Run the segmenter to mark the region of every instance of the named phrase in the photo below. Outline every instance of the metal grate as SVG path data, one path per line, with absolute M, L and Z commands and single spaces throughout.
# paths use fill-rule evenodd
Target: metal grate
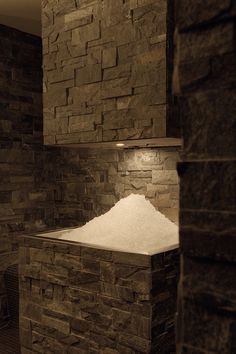
M 19 319 L 19 286 L 18 271 L 18 267 L 17 265 L 13 265 L 9 267 L 8 267 L 4 275 L 5 281 L 6 293 L 7 291 L 8 306 L 10 318 L 10 322 L 18 325 Z
M 4 276 L 5 284 L 7 295 L 9 316 L 9 320 L 8 325 L 0 329 L 0 354 L 20 354 L 19 328 L 19 292 L 18 269 L 18 265 L 13 265 L 6 269 Z

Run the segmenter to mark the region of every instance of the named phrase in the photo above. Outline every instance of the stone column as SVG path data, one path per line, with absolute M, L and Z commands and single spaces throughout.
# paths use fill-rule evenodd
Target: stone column
M 174 77 L 175 87 L 180 89 L 182 130 L 184 140 L 182 161 L 179 165 L 179 174 L 181 178 L 180 205 L 180 238 L 182 258 L 182 270 L 179 294 L 178 343 L 178 353 L 220 353 L 236 353 L 235 335 L 236 325 L 235 313 L 236 309 L 236 284 L 234 280 L 236 268 L 235 264 L 236 258 L 235 251 L 236 241 L 234 228 L 235 224 L 235 149 L 236 78 L 235 27 L 236 2 L 228 0 L 221 1 L 177 0 L 177 39 L 176 68 Z

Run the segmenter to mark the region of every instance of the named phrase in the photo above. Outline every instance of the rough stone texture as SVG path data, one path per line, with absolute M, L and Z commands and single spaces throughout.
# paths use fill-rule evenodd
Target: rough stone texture
M 6 298 L 4 294 L 4 282 L 3 273 L 7 267 L 17 262 L 17 234 L 48 227 L 52 227 L 55 223 L 54 187 L 52 183 L 50 150 L 42 147 L 42 104 L 41 81 L 42 77 L 41 70 L 41 47 L 39 38 L 0 25 L 0 32 L 0 160 L 0 324 L 8 315 L 6 308 Z
M 176 169 L 176 163 L 180 157 L 177 148 L 163 148 L 165 149 L 115 150 L 110 150 L 78 149 L 71 150 L 66 149 L 62 150 L 60 158 L 55 166 L 56 170 L 60 172 L 60 179 L 57 180 L 57 186 L 56 205 L 58 214 L 56 224 L 62 226 L 75 225 L 82 224 L 87 221 L 106 212 L 120 199 L 132 193 L 144 194 L 153 204 L 159 210 L 173 221 L 178 223 L 178 214 L 179 184 Z
M 179 136 L 179 125 L 176 118 L 173 124 L 173 111 L 166 107 L 171 105 L 172 101 L 168 98 L 171 93 L 172 54 L 173 4 L 167 7 L 167 0 L 152 1 L 112 0 L 81 1 L 44 1 L 43 2 L 42 18 L 43 22 L 44 112 L 44 144 L 55 145 L 113 141 L 164 137 L 169 136 Z M 168 74 L 166 68 L 167 60 L 169 68 Z
M 65 148 L 51 148 L 43 146 L 42 128 L 41 81 L 41 51 L 40 40 L 36 37 L 5 27 L 1 25 L 0 38 L 1 45 L 0 60 L 0 133 L 1 146 L 0 153 L 0 322 L 6 318 L 6 299 L 4 293 L 3 272 L 8 266 L 17 262 L 18 238 L 19 234 L 51 229 L 57 227 L 79 226 L 106 211 L 111 207 L 121 198 L 131 193 L 144 193 L 156 207 L 173 221 L 178 222 L 178 208 L 179 190 L 176 169 L 176 163 L 179 158 L 179 149 L 175 148 L 128 150 L 93 150 Z M 124 99 L 120 99 L 118 104 L 123 106 L 127 103 Z
M 174 332 L 174 320 L 179 261 L 178 250 L 172 250 L 152 256 L 124 253 L 90 248 L 70 242 L 49 240 L 43 237 L 22 237 L 20 251 L 20 289 L 21 293 L 20 310 L 21 338 L 22 352 L 57 353 L 93 353 L 114 354 L 169 353 L 174 352 L 175 345 Z
M 179 289 L 177 332 L 177 353 L 216 353 L 234 353 L 236 349 L 235 334 L 236 323 L 235 316 L 236 311 L 235 266 L 236 257 L 235 210 L 235 145 L 235 84 L 236 76 L 235 65 L 236 61 L 235 34 L 235 1 L 214 1 L 178 0 L 176 6 L 178 10 L 177 21 L 178 36 L 176 37 L 178 49 L 176 53 L 175 88 L 180 88 L 182 130 L 184 139 L 182 161 L 178 167 L 180 178 L 180 238 L 182 257 L 182 271 Z
M 51 215 L 54 211 L 54 189 L 50 175 L 50 150 L 42 147 L 42 115 L 41 72 L 40 68 L 41 62 L 41 47 L 39 38 L 5 27 L 1 25 L 0 38 L 1 45 L 0 62 L 0 137 L 1 141 L 0 160 L 0 198 L 1 202 L 0 215 L 0 228 L 1 240 L 0 253 L 12 251 L 11 242 L 4 239 L 6 234 L 36 229 L 46 224 L 52 226 L 51 220 L 55 219 Z M 45 168 L 47 172 L 41 170 Z

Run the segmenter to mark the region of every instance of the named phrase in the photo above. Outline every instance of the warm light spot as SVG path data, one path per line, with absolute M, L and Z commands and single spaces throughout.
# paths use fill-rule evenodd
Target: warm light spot
M 116 146 L 118 147 L 122 147 L 126 145 L 123 143 L 117 143 Z

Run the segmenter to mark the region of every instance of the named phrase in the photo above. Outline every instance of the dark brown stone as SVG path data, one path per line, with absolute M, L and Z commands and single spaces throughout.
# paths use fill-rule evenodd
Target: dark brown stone
M 224 0 L 219 3 L 219 2 L 215 0 L 211 0 L 207 2 L 203 2 L 200 0 L 187 0 L 189 1 L 179 0 L 178 5 L 177 12 L 178 10 L 178 25 L 181 30 L 184 30 L 192 26 L 196 26 L 200 24 L 209 22 L 213 21 L 221 16 L 223 17 L 226 12 L 230 9 L 231 5 L 231 0 Z
M 234 119 L 235 115 L 236 93 L 234 89 L 228 88 L 230 89 L 214 90 L 202 92 L 197 92 L 187 97 L 182 103 L 182 117 L 184 125 L 183 132 L 183 136 L 185 140 L 185 155 L 193 158 L 198 155 L 204 158 L 211 158 L 216 156 L 229 158 L 234 156 L 236 150 L 234 142 L 234 138 L 236 134 Z M 226 120 L 221 117 L 225 115 L 225 107 L 227 107 L 227 118 Z M 221 130 L 221 135 L 216 133 Z
M 176 43 L 179 47 L 176 51 L 176 66 L 173 80 L 176 86 L 176 91 L 179 95 L 179 110 L 183 131 L 183 147 L 182 162 L 178 167 L 180 178 L 180 226 L 181 272 L 178 296 L 177 339 L 177 352 L 198 354 L 209 353 L 230 353 L 236 350 L 232 332 L 235 328 L 235 235 L 235 144 L 234 140 L 235 131 L 234 114 L 235 106 L 234 98 L 235 68 L 235 55 L 234 28 L 235 4 L 231 1 L 185 1 L 179 0 L 176 4 Z
M 182 196 L 180 204 L 183 209 L 208 209 L 216 211 L 224 210 L 225 211 L 233 211 L 235 208 L 235 170 L 236 166 L 234 161 L 211 161 L 207 162 L 198 162 L 196 163 L 192 162 L 181 164 L 180 163 L 179 172 L 181 179 L 181 190 Z M 226 185 L 224 189 L 221 188 L 222 184 Z

